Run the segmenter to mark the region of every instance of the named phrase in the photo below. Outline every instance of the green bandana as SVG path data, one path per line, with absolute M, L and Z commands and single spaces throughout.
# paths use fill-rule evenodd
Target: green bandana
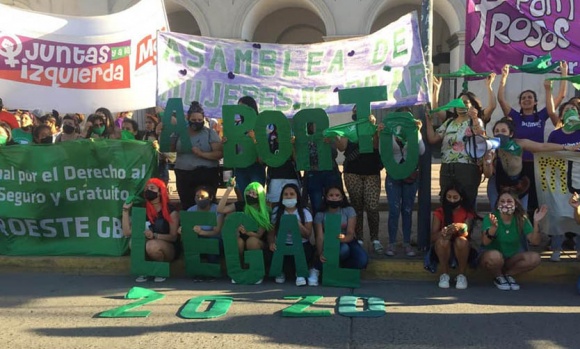
M 571 109 L 564 114 L 563 118 L 563 122 L 564 126 L 563 127 L 564 131 L 569 132 L 573 132 L 579 130 L 580 130 L 580 117 L 577 110 Z
M 546 55 L 538 58 L 532 62 L 527 64 L 518 66 L 516 65 L 511 65 L 511 67 L 525 73 L 536 74 L 545 74 L 550 72 L 559 67 L 559 61 L 554 62 L 550 66 L 549 63 L 552 58 L 550 53 Z
M 455 108 L 461 108 L 465 109 L 467 108 L 461 98 L 459 98 L 451 101 L 445 105 L 432 110 L 431 110 L 430 114 L 433 114 L 440 111 L 444 111 L 449 110 Z
M 122 130 L 121 133 L 121 139 L 124 140 L 135 140 L 135 135 L 129 131 L 125 130 Z M 101 133 L 102 135 L 102 132 Z
M 8 137 L 7 135 L 0 135 L 0 145 L 5 145 L 7 143 Z

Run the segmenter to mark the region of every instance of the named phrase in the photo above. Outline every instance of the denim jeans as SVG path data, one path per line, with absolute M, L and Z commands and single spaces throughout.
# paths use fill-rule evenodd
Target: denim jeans
M 361 245 L 358 243 L 356 239 L 354 239 L 348 243 L 340 243 L 340 247 L 339 258 L 341 266 L 346 268 L 359 269 L 365 269 L 368 264 L 368 255 Z
M 342 181 L 340 172 L 333 170 L 327 171 L 308 171 L 306 180 L 307 190 L 310 201 L 313 214 L 313 218 L 319 211 L 322 203 L 324 191 L 331 186 L 337 185 L 342 187 Z
M 497 185 L 495 175 L 494 175 L 488 179 L 487 193 L 492 213 L 495 210 L 498 197 Z M 522 204 L 524 210 L 527 211 L 528 202 L 529 194 L 526 194 L 525 196 L 519 199 L 521 204 Z
M 234 174 L 237 188 L 243 193 L 246 188 L 250 183 L 254 182 L 258 182 L 264 186 L 266 181 L 265 170 L 264 166 L 258 163 L 255 163 L 245 168 L 238 168 L 234 169 Z
M 385 182 L 385 186 L 386 190 L 389 207 L 388 222 L 389 244 L 393 244 L 396 243 L 397 234 L 399 222 L 399 216 L 402 216 L 402 221 L 403 241 L 406 245 L 410 243 L 412 220 L 412 215 L 414 203 L 418 187 L 418 181 L 411 183 L 406 183 L 402 180 L 396 180 L 387 175 Z

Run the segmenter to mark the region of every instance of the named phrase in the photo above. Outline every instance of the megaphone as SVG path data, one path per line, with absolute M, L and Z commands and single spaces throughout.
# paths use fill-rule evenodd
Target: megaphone
M 483 157 L 487 151 L 500 148 L 501 143 L 501 139 L 498 137 L 486 137 L 479 135 L 474 135 L 476 136 L 468 137 L 465 141 L 465 149 L 467 153 L 471 158 L 475 159 L 479 159 Z

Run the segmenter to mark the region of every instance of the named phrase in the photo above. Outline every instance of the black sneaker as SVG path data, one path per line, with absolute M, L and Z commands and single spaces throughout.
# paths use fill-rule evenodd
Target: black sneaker
M 509 290 L 511 289 L 510 284 L 506 279 L 504 276 L 499 276 L 494 279 L 494 283 L 497 288 L 501 290 Z

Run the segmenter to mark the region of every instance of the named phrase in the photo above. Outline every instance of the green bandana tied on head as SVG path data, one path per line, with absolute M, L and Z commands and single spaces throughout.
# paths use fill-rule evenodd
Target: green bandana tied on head
M 580 117 L 578 111 L 574 110 L 575 109 L 570 109 L 564 114 L 563 118 L 563 122 L 564 126 L 563 127 L 564 131 L 569 132 L 573 132 L 579 130 L 580 130 Z

